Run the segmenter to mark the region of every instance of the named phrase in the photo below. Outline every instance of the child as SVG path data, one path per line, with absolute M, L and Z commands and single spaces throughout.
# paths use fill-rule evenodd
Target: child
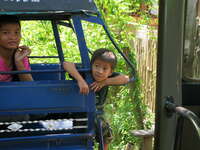
M 75 64 L 70 62 L 64 62 L 63 65 L 64 69 L 73 77 L 77 80 L 79 88 L 80 88 L 80 93 L 84 94 L 88 94 L 90 89 L 94 91 L 96 95 L 96 106 L 97 110 L 99 110 L 103 111 L 103 106 L 105 102 L 108 90 L 108 86 L 111 85 L 118 85 L 125 84 L 129 82 L 129 77 L 125 75 L 120 74 L 113 71 L 117 63 L 117 59 L 115 54 L 111 51 L 107 49 L 102 48 L 95 51 L 91 59 L 92 75 L 94 82 L 90 85 L 88 85 L 81 75 L 79 73 L 76 68 Z M 105 122 L 105 119 L 101 116 L 103 123 L 103 128 L 104 150 L 108 150 L 108 145 L 112 138 L 112 132 L 107 122 Z
M 0 71 L 3 72 L 12 71 L 14 70 L 19 71 L 26 70 L 30 70 L 29 61 L 27 56 L 31 53 L 30 49 L 26 46 L 19 46 L 19 45 L 21 38 L 21 29 L 20 22 L 16 16 L 7 15 L 3 15 L 1 16 L 0 17 Z M 20 74 L 16 75 L 6 74 L 0 74 L 0 82 L 6 82 L 18 80 L 23 81 L 32 81 L 32 75 L 30 74 Z M 28 115 L 17 115 L 13 116 L 7 115 L 5 116 L 1 116 L 0 121 L 15 121 L 26 120 L 30 119 Z
M 4 72 L 8 71 L 12 71 L 14 70 L 19 71 L 26 70 L 30 70 L 29 61 L 27 56 L 31 53 L 31 50 L 26 46 L 19 46 L 21 39 L 21 29 L 20 22 L 16 16 L 8 15 L 3 15 L 1 16 L 0 17 L 0 71 Z M 15 80 L 26 81 L 31 81 L 33 80 L 31 74 L 20 74 L 16 75 L 6 74 L 0 74 L 0 81 L 11 81 Z

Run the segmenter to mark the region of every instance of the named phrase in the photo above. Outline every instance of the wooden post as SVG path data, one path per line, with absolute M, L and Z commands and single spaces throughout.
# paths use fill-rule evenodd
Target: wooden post
M 132 134 L 137 137 L 142 138 L 142 150 L 152 150 L 153 148 L 153 141 L 152 143 L 154 135 L 154 130 L 134 130 L 130 132 L 132 133 Z

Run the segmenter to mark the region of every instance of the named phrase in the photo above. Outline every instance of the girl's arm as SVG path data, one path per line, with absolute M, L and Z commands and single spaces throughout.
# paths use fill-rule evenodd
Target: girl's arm
M 65 70 L 66 71 L 73 77 L 77 80 L 79 88 L 80 88 L 80 93 L 84 94 L 88 94 L 89 92 L 89 88 L 87 83 L 86 82 L 77 70 L 75 64 L 71 62 L 65 62 L 67 61 L 63 62 L 63 66 Z
M 15 53 L 15 61 L 16 69 L 19 71 L 27 70 L 26 65 L 25 67 L 24 61 L 25 57 L 27 57 L 31 52 L 31 50 L 26 46 L 20 46 L 19 48 Z M 18 74 L 20 81 L 33 81 L 33 79 L 31 74 Z M 28 57 L 27 60 L 28 62 Z

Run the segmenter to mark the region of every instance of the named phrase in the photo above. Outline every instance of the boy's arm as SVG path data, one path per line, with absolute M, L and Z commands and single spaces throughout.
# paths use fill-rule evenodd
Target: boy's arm
M 31 50 L 26 46 L 20 46 L 19 48 L 22 50 L 17 50 L 15 54 L 15 64 L 18 71 L 20 71 L 27 70 L 24 64 L 23 59 L 28 56 L 31 52 Z M 18 75 L 20 80 L 21 81 L 33 81 L 32 75 L 30 74 L 20 74 Z
M 114 85 L 121 85 L 126 84 L 130 81 L 129 76 L 121 74 L 118 75 L 113 77 L 108 78 L 103 82 L 105 82 L 105 86 Z
M 80 93 L 84 94 L 88 94 L 89 93 L 89 89 L 88 85 L 81 75 L 80 74 L 76 68 L 75 64 L 71 62 L 65 62 L 67 61 L 63 62 L 63 66 L 65 70 L 66 71 L 73 77 L 77 80 L 79 88 L 80 88 Z
M 91 89 L 91 90 L 95 91 L 95 92 L 100 90 L 102 87 L 112 85 L 122 85 L 126 84 L 130 81 L 129 76 L 121 74 L 118 74 L 118 75 L 111 77 L 108 78 L 100 82 L 94 81 L 96 82 L 94 82 L 90 85 Z

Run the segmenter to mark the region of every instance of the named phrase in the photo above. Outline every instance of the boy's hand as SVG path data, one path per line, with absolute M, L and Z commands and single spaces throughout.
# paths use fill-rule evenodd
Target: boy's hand
M 28 56 L 31 52 L 32 51 L 28 48 L 30 47 L 24 46 L 19 46 L 19 47 L 16 52 L 15 55 L 15 62 L 19 62 L 23 60 L 24 57 Z
M 87 83 L 83 80 L 84 81 L 78 81 L 78 84 L 80 91 L 81 94 L 88 94 L 89 92 L 89 88 Z
M 73 77 L 77 80 L 81 95 L 82 94 L 87 94 L 89 93 L 89 89 L 88 85 L 81 75 L 79 73 L 77 69 L 76 68 L 75 64 L 70 62 L 65 61 L 64 63 L 63 61 L 63 66 L 65 70 L 66 71 Z
M 98 82 L 96 81 L 91 84 L 90 85 L 91 90 L 95 91 L 94 92 L 98 91 L 103 87 L 106 85 L 106 80 L 105 80 Z

